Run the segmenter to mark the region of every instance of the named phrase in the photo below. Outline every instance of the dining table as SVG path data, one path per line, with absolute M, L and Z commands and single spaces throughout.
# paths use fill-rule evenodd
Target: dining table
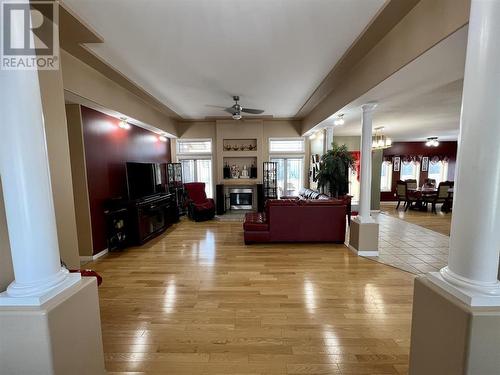
M 423 187 L 412 188 L 408 188 L 408 194 L 416 199 L 414 207 L 410 207 L 410 209 L 418 210 L 423 211 L 427 211 L 427 205 L 424 205 L 424 198 L 430 198 L 438 194 L 438 188 L 433 187 L 421 186 Z M 454 188 L 452 187 L 448 189 L 448 196 L 441 208 L 441 211 L 447 213 L 451 211 L 453 199 Z
M 411 209 L 418 210 L 422 211 L 427 210 L 427 205 L 424 205 L 424 198 L 430 198 L 437 195 L 438 191 L 437 187 L 421 186 L 423 187 L 411 188 L 407 189 L 409 195 L 415 199 L 415 206 L 409 208 Z

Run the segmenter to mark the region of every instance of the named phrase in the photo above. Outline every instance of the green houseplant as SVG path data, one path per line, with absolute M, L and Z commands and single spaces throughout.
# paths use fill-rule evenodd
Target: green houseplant
M 349 168 L 354 168 L 355 161 L 348 149 L 346 145 L 337 145 L 334 141 L 332 144 L 332 149 L 327 151 L 321 158 L 319 171 L 317 175 L 318 185 L 323 191 L 327 190 L 332 197 L 338 197 L 348 193 Z

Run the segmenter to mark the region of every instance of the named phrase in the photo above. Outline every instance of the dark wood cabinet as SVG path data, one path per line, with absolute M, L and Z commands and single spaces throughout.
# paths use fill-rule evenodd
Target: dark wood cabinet
M 167 194 L 153 197 L 134 203 L 130 209 L 132 238 L 136 244 L 142 244 L 154 237 L 162 232 L 175 222 L 178 221 L 177 204 L 173 194 Z
M 109 250 L 117 250 L 133 245 L 141 245 L 163 232 L 171 225 L 179 220 L 176 200 L 174 194 L 162 194 L 135 201 L 114 201 L 112 207 L 106 208 L 105 213 L 107 220 L 107 237 Z

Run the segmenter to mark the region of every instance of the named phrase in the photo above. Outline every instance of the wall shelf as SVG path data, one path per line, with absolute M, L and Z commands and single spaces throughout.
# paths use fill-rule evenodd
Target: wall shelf
M 255 185 L 260 183 L 260 182 L 257 178 L 241 179 L 243 178 L 235 179 L 230 178 L 228 179 L 223 179 L 223 182 L 221 182 L 225 185 Z
M 223 151 L 222 154 L 223 157 L 229 157 L 233 158 L 234 157 L 256 157 L 258 156 L 258 152 L 256 151 Z

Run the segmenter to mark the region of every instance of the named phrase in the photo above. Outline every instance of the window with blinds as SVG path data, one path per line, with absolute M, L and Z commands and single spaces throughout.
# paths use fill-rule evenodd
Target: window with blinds
M 180 140 L 180 138 L 177 142 L 177 154 L 210 154 L 212 151 L 212 144 L 211 140 Z
M 269 153 L 304 153 L 305 149 L 304 143 L 304 139 L 300 138 L 280 139 L 276 139 L 271 138 L 269 141 Z

